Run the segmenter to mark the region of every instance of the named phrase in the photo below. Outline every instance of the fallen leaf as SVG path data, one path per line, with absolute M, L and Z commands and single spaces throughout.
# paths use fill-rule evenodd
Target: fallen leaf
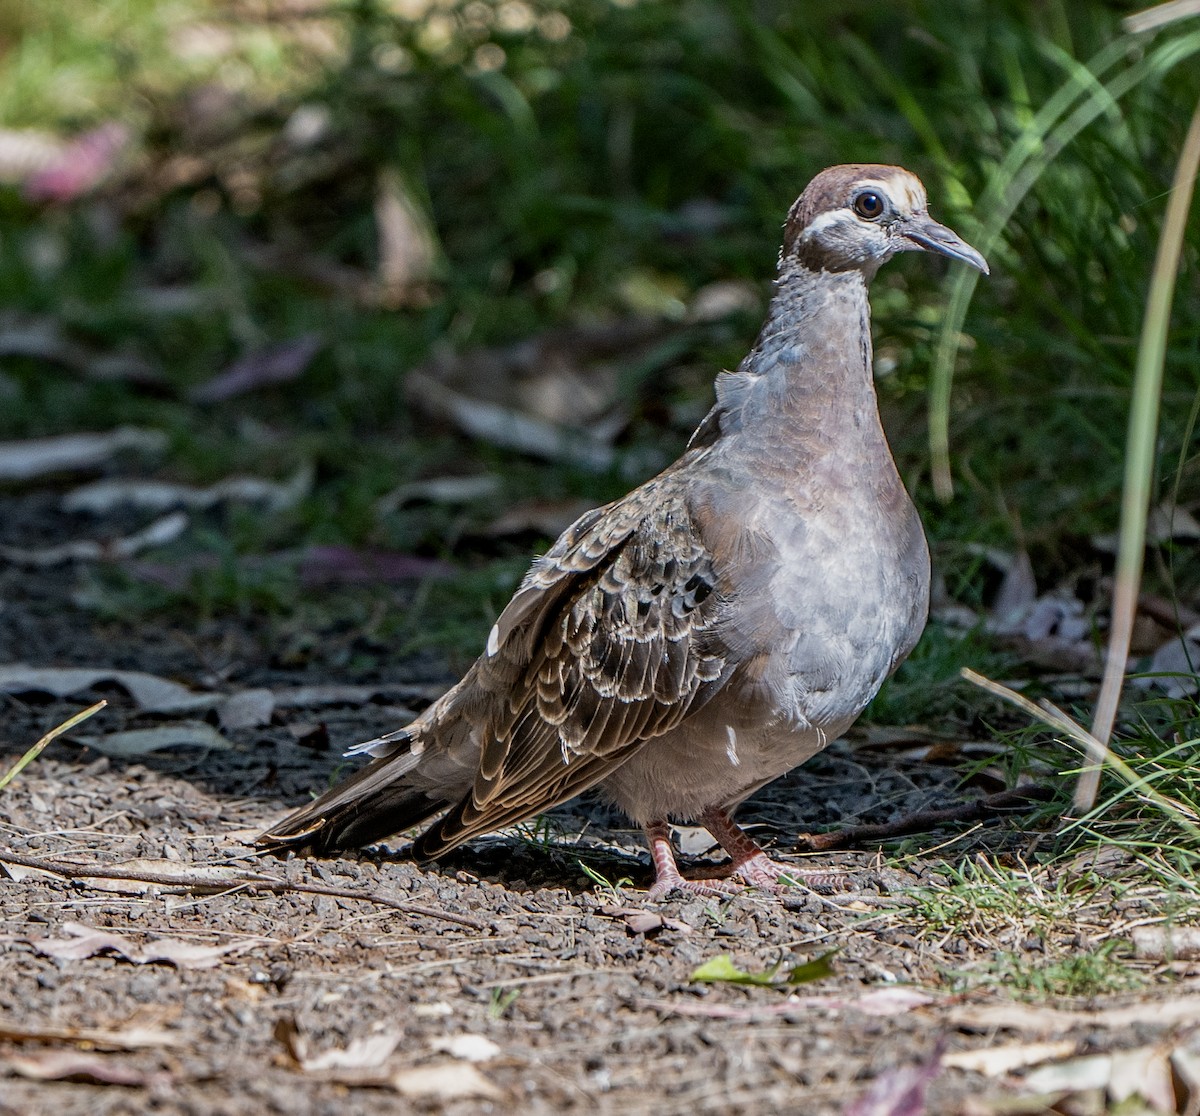
M 1157 961 L 1170 960 L 1200 960 L 1200 927 L 1155 925 L 1134 928 L 1131 935 L 1136 956 L 1140 959 Z
M 440 1100 L 475 1098 L 501 1100 L 503 1093 L 473 1065 L 459 1061 L 448 1061 L 431 1065 L 398 1071 L 390 1077 L 389 1084 L 404 1097 Z
M 61 667 L 32 667 L 22 664 L 0 665 L 0 692 L 11 694 L 44 693 L 61 699 L 79 694 L 100 684 L 115 684 L 125 690 L 143 712 L 161 714 L 176 714 L 210 709 L 223 700 L 223 695 L 193 691 L 184 685 L 149 673 L 102 668 Z
M 508 507 L 483 528 L 483 534 L 488 537 L 497 538 L 528 533 L 534 533 L 552 538 L 559 535 L 582 515 L 595 506 L 593 501 L 575 498 L 557 500 L 537 500 L 525 501 Z
M 217 709 L 217 716 L 221 728 L 228 732 L 259 727 L 270 723 L 276 707 L 275 695 L 270 689 L 256 688 L 239 692 L 228 697 Z
M 1024 550 L 1019 550 L 1011 559 L 990 610 L 992 621 L 997 631 L 1010 631 L 1008 626 L 1024 617 L 1037 599 L 1037 587 L 1030 557 Z
M 104 755 L 124 757 L 144 755 L 174 747 L 201 747 L 216 750 L 230 750 L 234 745 L 210 724 L 200 721 L 182 721 L 177 723 L 150 728 L 129 730 L 101 735 L 74 734 L 69 738 Z
M 918 1008 L 930 1005 L 935 1002 L 935 997 L 914 987 L 902 985 L 892 985 L 873 989 L 857 997 L 839 1001 L 835 998 L 829 998 L 826 1006 L 837 1006 L 873 1016 L 889 1016 L 903 1014 Z M 809 1003 L 822 1003 L 822 998 L 810 997 Z
M 1023 1078 L 1024 1085 L 1038 1092 L 1081 1092 L 1102 1088 L 1115 1106 L 1136 1096 L 1151 1105 L 1156 1112 L 1176 1113 L 1175 1096 L 1168 1052 L 1161 1047 L 1147 1046 L 1134 1049 L 1074 1059 L 1035 1069 Z
M 35 1027 L 0 1021 L 0 1040 L 17 1043 L 34 1043 L 38 1044 L 69 1043 L 104 1049 L 127 1050 L 180 1047 L 185 1045 L 184 1036 L 177 1032 L 171 1032 L 152 1027 L 132 1026 L 114 1030 L 97 1028 Z
M 421 557 L 401 552 L 330 545 L 308 547 L 301 553 L 299 569 L 300 582 L 307 587 L 330 585 L 387 583 L 452 578 L 457 572 L 453 566 L 441 560 Z
M 214 403 L 227 400 L 264 386 L 285 383 L 296 379 L 304 372 L 323 346 L 323 340 L 316 334 L 308 333 L 294 339 L 260 349 L 236 361 L 214 377 L 192 389 L 188 394 L 191 401 L 199 403 Z
M 998 1076 L 1018 1069 L 1061 1059 L 1075 1053 L 1080 1044 L 1075 1040 L 1058 1040 L 1054 1041 L 1002 1045 L 975 1050 L 955 1051 L 944 1056 L 942 1065 L 990 1076 Z
M 1179 1085 L 1186 1094 L 1185 1103 L 1181 1105 L 1180 1111 L 1189 1116 L 1200 1113 L 1200 1054 L 1181 1045 L 1173 1050 L 1170 1057 L 1171 1066 L 1174 1071 Z
M 845 1116 L 922 1116 L 926 1112 L 925 1097 L 928 1086 L 940 1073 L 945 1040 L 940 1038 L 929 1060 L 916 1066 L 901 1067 L 885 1071 L 874 1080 L 865 1094 L 845 1107 Z
M 1146 527 L 1145 541 L 1148 546 L 1158 545 L 1173 539 L 1200 539 L 1200 522 L 1186 509 L 1168 500 L 1149 510 Z M 1105 553 L 1114 554 L 1118 552 L 1119 536 L 1113 533 L 1094 536 L 1091 541 L 1094 548 Z
M 414 369 L 406 378 L 406 391 L 410 400 L 431 415 L 449 422 L 469 436 L 502 448 L 563 464 L 568 464 L 590 472 L 606 472 L 613 464 L 617 456 L 610 442 L 599 438 L 594 427 L 584 431 L 549 421 L 497 403 L 477 399 L 452 389 Z
M 664 928 L 671 929 L 684 934 L 691 934 L 693 929 L 689 924 L 662 914 L 640 908 L 630 907 L 603 906 L 597 909 L 597 913 L 605 916 L 623 919 L 632 933 L 645 934 Z
M 38 477 L 60 473 L 92 470 L 104 464 L 117 454 L 127 451 L 154 455 L 164 451 L 168 443 L 168 436 L 162 431 L 131 427 L 121 427 L 104 433 L 83 433 L 0 443 L 0 480 L 25 481 Z
M 965 1030 L 988 1033 L 999 1028 L 1045 1034 L 1063 1034 L 1074 1028 L 1126 1029 L 1139 1024 L 1155 1024 L 1162 1027 L 1200 1023 L 1200 997 L 1185 997 L 1172 1000 L 1149 1001 L 1095 1011 L 1069 1011 L 1048 1007 L 1014 1002 L 979 1005 L 962 1005 L 950 1008 L 947 1017 L 951 1024 Z
M 299 1065 L 306 1072 L 311 1073 L 350 1069 L 376 1069 L 382 1066 L 398 1047 L 403 1037 L 397 1030 L 352 1039 L 344 1049 L 331 1049 L 299 1059 Z
M 296 507 L 311 491 L 314 474 L 312 467 L 306 464 L 285 482 L 276 482 L 254 477 L 232 477 L 203 488 L 163 481 L 128 479 L 105 479 L 77 488 L 62 498 L 63 511 L 103 515 L 125 507 L 156 511 L 178 508 L 205 510 L 223 503 L 243 503 L 262 504 L 267 511 L 277 512 Z
M 1153 687 L 1165 691 L 1169 697 L 1180 698 L 1195 694 L 1200 687 L 1200 625 L 1193 625 L 1179 637 L 1173 637 L 1155 650 L 1145 670 L 1132 680 L 1132 685 L 1142 689 Z
M 63 960 L 81 960 L 110 951 L 135 964 L 165 962 L 182 969 L 201 969 L 214 967 L 225 955 L 248 948 L 255 943 L 250 939 L 219 946 L 208 946 L 167 938 L 152 939 L 143 945 L 138 945 L 125 935 L 68 921 L 61 929 L 69 937 L 58 939 L 26 939 L 37 953 Z
M 1168 1050 L 1160 1046 L 1146 1046 L 1138 1049 L 1115 1051 L 1110 1055 L 1111 1070 L 1107 1086 L 1108 1094 L 1114 1105 L 1119 1105 L 1135 1096 L 1145 1100 L 1158 1112 L 1176 1113 L 1175 1092 Z
M 430 1044 L 433 1050 L 447 1054 L 456 1059 L 473 1063 L 479 1063 L 489 1061 L 499 1056 L 502 1052 L 500 1047 L 493 1041 L 482 1035 L 470 1033 L 465 1033 L 436 1039 Z
M 70 1050 L 52 1050 L 32 1056 L 10 1056 L 0 1061 L 0 1065 L 16 1075 L 34 1080 L 77 1080 L 102 1085 L 141 1087 L 171 1081 L 170 1075 L 158 1070 L 149 1071 L 125 1064 L 109 1057 Z
M 0 557 L 17 566 L 44 569 L 79 561 L 118 561 L 130 558 L 147 549 L 168 544 L 181 536 L 191 522 L 184 512 L 174 512 L 156 520 L 138 532 L 114 539 L 78 539 L 50 546 L 29 548 L 5 545 L 0 547 Z
M 728 954 L 720 955 L 704 963 L 694 970 L 690 977 L 692 981 L 706 983 L 718 982 L 773 987 L 783 987 L 818 980 L 833 974 L 831 959 L 837 951 L 830 951 L 812 960 L 793 967 L 780 979 L 781 965 L 777 964 L 767 971 L 751 972 L 737 968 Z
M 664 1013 L 750 1022 L 767 1018 L 792 1015 L 798 1017 L 810 1014 L 814 1008 L 835 1011 L 852 1011 L 871 1016 L 886 1016 L 899 1015 L 935 1003 L 935 998 L 915 988 L 899 985 L 875 989 L 856 997 L 836 996 L 790 996 L 782 1002 L 745 1008 L 724 1004 L 654 1001 L 649 1005 Z
M 408 503 L 421 502 L 444 505 L 463 505 L 494 498 L 500 495 L 503 486 L 501 478 L 495 474 L 478 474 L 474 475 L 437 477 L 403 484 L 387 493 L 375 503 L 376 513 L 382 517 L 391 515 Z

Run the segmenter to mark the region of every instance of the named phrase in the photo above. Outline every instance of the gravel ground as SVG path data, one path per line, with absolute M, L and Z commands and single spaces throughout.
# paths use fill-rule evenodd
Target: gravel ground
M 913 889 L 937 888 L 968 846 L 950 829 L 917 839 L 885 858 L 874 848 L 802 859 L 789 852 L 798 832 L 860 821 L 881 821 L 974 794 L 955 769 L 842 743 L 756 797 L 740 814 L 785 859 L 845 873 L 838 889 L 643 903 L 650 865 L 636 833 L 600 802 L 573 802 L 536 827 L 479 841 L 427 872 L 392 850 L 328 860 L 258 858 L 246 844 L 254 832 L 330 778 L 342 747 L 394 724 L 397 702 L 420 703 L 443 667 L 401 663 L 390 680 L 351 678 L 316 658 L 291 673 L 271 666 L 262 631 L 225 621 L 178 633 L 167 626 L 95 622 L 68 606 L 74 573 L 0 574 L 0 662 L 140 668 L 201 688 L 385 681 L 380 701 L 294 711 L 267 727 L 230 732 L 233 750 L 180 749 L 119 759 L 60 739 L 0 794 L 0 859 L 13 858 L 0 884 L 0 1113 L 284 1113 L 499 1112 L 899 1114 L 1106 1111 L 1034 1098 L 1018 1075 L 985 1076 L 933 1060 L 1051 1038 L 1083 1054 L 1170 1040 L 1200 1021 L 1151 1012 L 1123 1029 L 1100 1026 L 1089 1008 L 1156 1001 L 1188 1004 L 1189 966 L 1150 968 L 1138 994 L 1059 1006 L 1075 1014 L 1039 1021 L 1033 1008 L 1006 1023 L 986 1013 L 1010 1000 L 996 983 L 961 993 L 946 975 L 994 946 L 978 927 L 931 934 Z M 92 700 L 25 696 L 8 698 L 0 739 L 0 772 L 41 735 Z M 833 951 L 829 976 L 789 989 L 694 981 L 696 967 L 726 953 L 744 970 L 788 969 Z M 150 873 L 195 873 L 200 865 L 243 873 L 237 881 L 187 887 L 91 877 L 136 861 Z M 1125 897 L 1108 912 L 1084 911 L 1058 931 L 1064 950 L 1141 913 L 1147 901 Z M 156 723 L 115 686 L 95 724 L 105 731 Z M 72 923 L 121 935 L 113 950 L 70 949 Z M 926 1107 L 903 1101 L 906 1071 L 922 1075 L 929 1080 Z M 986 831 L 992 847 L 1027 848 L 1030 837 L 1000 828 Z M 693 869 L 709 862 L 702 832 L 683 832 Z M 20 860 L 58 864 L 57 876 L 21 868 Z M 180 943 L 222 948 L 180 957 Z M 135 964 L 157 950 L 176 959 Z

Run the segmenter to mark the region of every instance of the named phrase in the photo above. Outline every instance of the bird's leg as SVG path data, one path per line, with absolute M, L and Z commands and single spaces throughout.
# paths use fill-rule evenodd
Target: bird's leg
M 673 891 L 680 890 L 706 896 L 718 895 L 727 896 L 735 889 L 726 881 L 703 881 L 686 879 L 680 874 L 676 860 L 668 823 L 662 819 L 646 824 L 643 828 L 655 869 L 655 881 L 647 895 L 647 901 L 655 902 L 665 898 Z
M 819 887 L 844 885 L 845 873 L 806 869 L 781 864 L 769 858 L 765 851 L 742 829 L 735 823 L 728 811 L 716 806 L 702 813 L 700 821 L 732 858 L 730 873 L 738 876 L 751 886 L 771 890 L 780 890 L 789 878 Z

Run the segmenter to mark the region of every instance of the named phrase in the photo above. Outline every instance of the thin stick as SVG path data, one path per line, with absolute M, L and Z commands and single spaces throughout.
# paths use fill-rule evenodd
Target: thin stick
M 8 786 L 21 772 L 30 763 L 57 737 L 68 731 L 106 706 L 107 700 L 102 700 L 74 715 L 44 735 L 0 778 L 0 791 Z
M 421 916 L 447 921 L 481 932 L 490 928 L 476 919 L 376 894 L 343 887 L 305 883 L 294 883 L 272 876 L 251 872 L 211 882 L 197 879 L 186 874 L 100 866 L 94 867 L 22 856 L 0 848 L 0 863 L 8 863 L 64 877 L 77 882 L 89 879 L 121 879 L 192 890 L 217 886 L 222 890 L 237 888 L 264 891 L 276 894 L 303 893 L 358 900 Z
M 916 812 L 888 823 L 851 826 L 824 833 L 798 835 L 796 849 L 803 852 L 821 852 L 927 831 L 945 823 L 977 821 L 1008 813 L 1017 808 L 1045 801 L 1053 796 L 1053 788 L 1040 785 L 1033 785 L 991 795 L 956 807 Z
M 1127 666 L 1143 563 L 1147 517 L 1151 493 L 1165 354 L 1176 277 L 1197 174 L 1200 169 L 1200 103 L 1193 115 L 1178 162 L 1154 263 L 1137 357 L 1128 432 L 1117 563 L 1107 657 L 1090 735 L 1100 742 L 1105 752 L 1113 730 Z M 1100 767 L 1095 764 L 1081 773 L 1074 794 L 1074 810 L 1084 814 L 1093 808 L 1098 790 Z

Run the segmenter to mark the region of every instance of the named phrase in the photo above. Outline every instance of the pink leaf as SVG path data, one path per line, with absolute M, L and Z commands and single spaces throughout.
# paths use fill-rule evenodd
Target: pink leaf
M 189 397 L 193 402 L 206 403 L 221 402 L 263 386 L 285 383 L 296 379 L 305 371 L 324 344 L 317 334 L 308 333 L 296 338 L 252 352 L 229 365 L 226 369 L 189 392 Z

